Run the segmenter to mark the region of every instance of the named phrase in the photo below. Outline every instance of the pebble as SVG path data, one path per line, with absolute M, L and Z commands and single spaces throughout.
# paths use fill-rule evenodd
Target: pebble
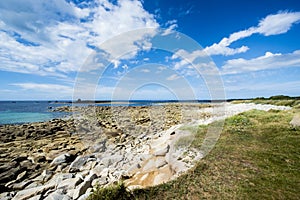
M 60 155 L 55 158 L 54 159 L 51 163 L 50 166 L 56 166 L 60 164 L 66 163 L 70 161 L 71 155 L 69 153 L 65 153 L 61 155 Z

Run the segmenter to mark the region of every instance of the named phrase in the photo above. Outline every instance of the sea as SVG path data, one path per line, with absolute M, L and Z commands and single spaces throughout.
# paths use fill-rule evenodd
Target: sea
M 65 112 L 52 112 L 55 108 L 63 106 L 73 106 L 71 105 L 80 106 L 87 106 L 91 105 L 102 106 L 148 106 L 159 105 L 172 102 L 177 102 L 179 101 L 167 100 L 154 101 L 150 100 L 136 100 L 132 101 L 99 101 L 94 103 L 84 102 L 77 102 L 67 101 L 0 101 L 0 125 L 7 124 L 22 124 L 27 123 L 48 121 L 55 118 L 64 118 L 69 116 L 73 113 Z
M 62 118 L 66 117 L 71 114 L 70 113 L 62 112 L 53 112 L 53 110 L 57 107 L 69 105 L 71 105 L 72 104 L 64 103 L 58 103 L 50 101 L 0 101 L 0 125 L 7 124 L 21 124 L 26 123 L 37 122 L 48 121 L 55 118 Z

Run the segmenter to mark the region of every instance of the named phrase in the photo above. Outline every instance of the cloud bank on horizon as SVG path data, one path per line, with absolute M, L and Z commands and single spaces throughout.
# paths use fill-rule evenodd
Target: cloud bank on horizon
M 241 30 L 237 31 L 228 29 L 220 41 L 211 41 L 209 46 L 189 52 L 180 48 L 173 54 L 159 54 L 151 49 L 152 45 L 151 40 L 156 34 L 168 35 L 182 28 L 187 21 L 182 21 L 182 10 L 178 15 L 178 20 L 175 15 L 170 19 L 164 18 L 157 13 L 157 9 L 145 7 L 141 1 L 133 0 L 124 0 L 113 3 L 107 0 L 77 2 L 68 0 L 42 1 L 28 0 L 30 1 L 6 0 L 0 2 L 0 71 L 1 83 L 0 92 L 3 94 L 0 99 L 72 99 L 73 85 L 78 71 L 92 52 L 99 50 L 100 44 L 123 33 L 138 29 L 145 30 L 126 38 L 121 42 L 116 40 L 101 47 L 112 66 L 104 76 L 105 83 L 97 89 L 97 99 L 104 99 L 109 98 L 111 91 L 116 89 L 116 81 L 131 69 L 140 64 L 157 62 L 173 70 L 172 75 L 160 65 L 154 73 L 149 69 L 141 69 L 141 79 L 161 73 L 166 80 L 175 82 L 184 77 L 192 83 L 191 87 L 197 88 L 199 76 L 195 72 L 191 63 L 204 56 L 211 56 L 216 63 L 224 82 L 225 91 L 228 98 L 235 98 L 273 95 L 284 92 L 289 95 L 299 95 L 300 82 L 297 78 L 299 74 L 300 58 L 300 47 L 293 47 L 291 51 L 283 45 L 281 53 L 281 48 L 266 49 L 263 53 L 261 46 L 257 51 L 254 43 L 261 38 L 270 38 L 275 45 L 277 40 L 284 45 L 283 39 L 277 39 L 281 35 L 288 35 L 292 29 L 300 30 L 300 12 L 296 11 L 280 10 L 274 13 L 267 13 L 254 24 L 247 26 L 240 24 Z M 157 98 L 166 99 L 175 97 L 161 88 L 149 87 L 144 92 L 140 89 L 136 98 L 151 98 L 155 93 Z M 183 14 L 195 18 L 194 23 L 202 19 L 197 19 L 197 15 L 189 9 Z M 195 96 L 200 99 L 209 99 L 209 94 L 202 91 Z M 212 61 L 197 66 L 200 71 L 214 64 Z M 290 85 L 288 89 L 271 87 L 279 84 Z M 293 37 L 293 41 L 286 42 L 286 46 L 299 41 Z M 196 27 L 192 31 L 197 32 L 206 31 Z M 128 53 L 116 59 L 123 51 Z M 92 72 L 93 68 L 83 69 Z M 271 44 L 266 42 L 265 48 Z M 295 84 L 295 87 L 290 87 L 291 83 Z M 162 91 L 161 96 L 158 91 Z M 249 16 L 255 18 L 258 16 Z M 268 88 L 267 92 L 264 88 Z

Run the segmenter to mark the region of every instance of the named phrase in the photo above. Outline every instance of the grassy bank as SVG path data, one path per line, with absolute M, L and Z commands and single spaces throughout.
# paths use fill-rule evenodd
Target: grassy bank
M 231 102 L 233 103 L 249 103 L 264 104 L 268 104 L 280 106 L 288 106 L 292 107 L 296 109 L 300 109 L 300 97 L 292 97 L 280 95 L 276 96 L 273 96 L 269 98 L 262 98 L 264 97 L 258 98 L 247 100 L 235 100 Z
M 226 120 L 224 128 L 220 138 L 211 153 L 203 159 L 198 162 L 197 165 L 186 174 L 173 181 L 158 186 L 136 190 L 131 193 L 127 192 L 122 185 L 105 189 L 99 189 L 90 196 L 89 200 L 102 199 L 298 199 L 300 190 L 300 129 L 291 127 L 289 124 L 295 112 L 299 113 L 299 109 L 295 109 L 288 111 L 269 111 L 269 112 L 254 110 L 237 115 Z M 200 139 L 207 127 L 201 126 L 197 132 Z M 192 144 L 196 147 L 202 144 L 196 141 Z

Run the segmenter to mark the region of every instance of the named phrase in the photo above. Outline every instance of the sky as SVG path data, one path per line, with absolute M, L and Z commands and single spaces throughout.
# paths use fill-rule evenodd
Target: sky
M 142 1 L 122 0 L 118 1 L 98 0 L 93 1 L 89 0 L 0 0 L 0 100 L 59 100 L 82 99 L 117 100 L 150 99 L 154 100 L 163 99 L 223 99 L 263 97 L 278 95 L 300 96 L 300 0 L 255 0 L 251 1 L 221 0 L 199 1 L 187 0 L 146 0 Z

